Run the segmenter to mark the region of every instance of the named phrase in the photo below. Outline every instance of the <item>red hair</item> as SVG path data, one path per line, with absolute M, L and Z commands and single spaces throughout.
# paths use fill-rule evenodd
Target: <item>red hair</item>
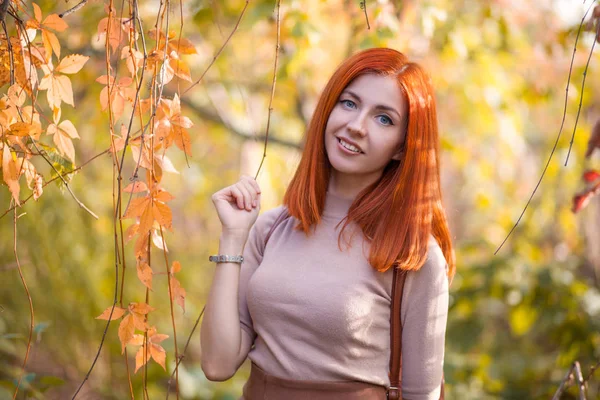
M 405 270 L 417 270 L 426 262 L 429 237 L 434 235 L 448 263 L 448 276 L 453 277 L 455 270 L 454 255 L 448 225 L 442 203 L 440 176 L 438 127 L 434 91 L 428 75 L 418 64 L 411 62 L 400 52 L 385 48 L 375 48 L 362 51 L 345 60 L 334 73 L 322 93 L 306 132 L 306 142 L 302 157 L 296 172 L 286 191 L 283 202 L 288 208 L 290 214 L 300 221 L 297 228 L 309 235 L 311 227 L 319 223 L 323 212 L 331 168 L 324 144 L 324 133 L 328 118 L 341 93 L 354 79 L 363 74 L 372 73 L 395 78 L 408 103 L 408 119 L 401 161 L 392 160 L 385 168 L 380 179 L 359 193 L 350 208 L 339 238 L 350 222 L 356 223 L 371 243 L 369 261 L 376 270 L 384 272 L 394 265 Z

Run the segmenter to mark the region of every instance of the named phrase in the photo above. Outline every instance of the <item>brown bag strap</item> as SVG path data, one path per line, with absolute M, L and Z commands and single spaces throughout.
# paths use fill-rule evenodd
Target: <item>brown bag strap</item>
M 390 359 L 389 370 L 390 386 L 387 390 L 387 398 L 391 400 L 397 400 L 401 399 L 402 354 L 402 334 L 401 311 L 402 298 L 406 276 L 406 271 L 401 271 L 394 265 L 393 276 L 392 297 L 390 327 Z

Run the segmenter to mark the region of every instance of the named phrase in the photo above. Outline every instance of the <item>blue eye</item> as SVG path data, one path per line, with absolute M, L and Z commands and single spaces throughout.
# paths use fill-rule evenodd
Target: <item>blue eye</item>
M 377 116 L 380 118 L 380 122 L 381 122 L 385 125 L 394 125 L 392 121 L 388 116 L 384 115 L 379 115 L 381 116 Z
M 353 101 L 349 100 L 342 100 L 339 102 L 348 108 L 353 108 L 355 107 L 355 103 Z

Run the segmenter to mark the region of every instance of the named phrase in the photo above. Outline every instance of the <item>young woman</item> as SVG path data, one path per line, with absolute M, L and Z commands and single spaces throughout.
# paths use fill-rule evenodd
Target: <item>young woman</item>
M 334 73 L 321 96 L 307 131 L 307 140 L 300 163 L 285 195 L 282 206 L 259 215 L 261 187 L 249 176 L 215 193 L 212 198 L 222 225 L 219 255 L 243 256 L 243 263 L 219 260 L 207 302 L 201 333 L 202 367 L 208 379 L 222 381 L 232 377 L 248 356 L 252 362 L 251 376 L 244 389 L 244 398 L 327 399 L 384 399 L 389 385 L 390 329 L 393 267 L 407 271 L 401 305 L 402 337 L 402 393 L 404 400 L 440 399 L 448 302 L 448 282 L 455 270 L 451 240 L 441 199 L 438 131 L 434 93 L 429 78 L 421 67 L 393 49 L 362 50 L 342 63 Z M 282 212 L 290 216 L 281 221 Z

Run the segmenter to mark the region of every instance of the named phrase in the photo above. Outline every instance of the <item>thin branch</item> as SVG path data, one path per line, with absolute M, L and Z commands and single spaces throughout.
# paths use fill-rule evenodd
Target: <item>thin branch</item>
M 362 0 L 360 3 L 360 6 L 361 8 L 364 12 L 365 17 L 367 25 L 368 30 L 370 30 L 370 25 L 368 17 L 366 4 L 366 0 Z
M 202 74 L 199 79 L 186 89 L 182 94 L 182 96 L 186 94 L 192 88 L 201 82 L 205 75 L 217 59 L 223 50 L 230 40 L 231 38 L 238 28 L 240 22 L 248 6 L 249 0 L 246 0 L 244 7 L 235 25 L 230 34 L 207 67 Z
M 27 296 L 28 297 L 30 312 L 30 323 L 29 336 L 27 344 L 26 352 L 23 363 L 22 368 L 13 397 L 13 400 L 16 399 L 28 359 L 31 346 L 32 337 L 34 326 L 34 312 L 33 308 L 32 299 L 25 280 L 21 266 L 19 261 L 17 249 L 17 211 L 15 208 L 13 221 L 14 233 L 13 248 L 15 259 L 20 277 Z
M 73 7 L 64 12 L 60 14 L 58 14 L 60 18 L 63 18 L 67 16 L 72 13 L 76 12 L 77 11 L 87 4 L 87 0 L 82 0 L 82 1 Z
M 561 125 L 553 147 L 549 156 L 547 162 L 537 183 L 525 206 L 516 222 L 511 229 L 500 245 L 493 254 L 496 255 L 511 235 L 518 225 L 526 211 L 543 179 L 547 170 L 554 153 L 557 147 L 564 125 L 566 119 L 569 87 L 572 73 L 575 55 L 577 49 L 577 45 L 585 19 L 591 8 L 594 4 L 594 1 L 592 3 L 584 15 L 579 26 L 573 50 L 567 82 L 563 114 Z
M 86 211 L 96 219 L 99 219 L 99 217 L 80 201 L 71 189 L 68 183 L 55 167 L 50 160 L 49 161 L 43 152 L 41 151 L 31 136 L 29 136 L 31 139 L 33 144 L 36 149 L 41 155 L 44 160 L 49 164 L 59 177 L 62 181 L 69 192 L 73 198 L 78 204 L 78 205 Z
M 229 132 L 246 140 L 253 140 L 264 141 L 267 137 L 264 135 L 255 135 L 250 132 L 240 130 L 233 126 L 218 114 L 208 110 L 206 108 L 199 106 L 184 98 L 180 102 L 193 110 L 195 114 L 206 120 L 217 123 L 222 124 L 227 128 Z M 271 134 L 269 137 L 269 142 L 298 150 L 302 150 L 303 146 L 302 144 L 279 138 Z
M 600 33 L 600 22 L 598 22 L 595 36 L 589 53 L 586 65 L 584 70 L 583 75 L 579 104 L 575 122 L 569 147 L 566 159 L 564 165 L 567 166 L 569 158 L 572 148 L 575 134 L 582 106 L 585 84 L 590 62 L 596 42 L 596 39 Z
M 94 156 L 90 159 L 76 168 L 63 174 L 62 176 L 63 178 L 66 176 L 76 172 L 83 168 L 86 165 L 97 158 L 107 153 L 111 149 L 108 149 Z M 62 177 L 60 174 L 45 182 L 42 186 L 44 188 L 49 184 Z M 6 210 L 1 216 L 0 214 L 0 220 L 11 211 L 17 207 L 16 205 Z M 20 201 L 20 206 L 22 207 L 24 203 L 25 203 L 33 197 L 33 193 L 25 199 Z
M 183 351 L 179 356 L 176 363 L 176 369 L 185 357 L 185 354 L 187 350 L 194 333 L 205 311 L 205 307 L 203 307 L 189 335 L 185 346 Z M 173 377 L 175 373 L 175 369 L 172 373 L 170 378 L 168 382 L 167 393 L 167 400 L 169 395 L 170 387 Z
M 163 249 L 166 267 L 168 289 L 170 301 L 170 309 L 173 331 L 174 342 L 175 358 L 177 361 L 179 358 L 177 340 L 177 336 L 175 319 L 174 312 L 174 305 L 173 303 L 174 295 L 172 290 L 171 279 L 172 278 L 171 273 L 169 266 L 169 262 L 166 249 L 166 245 L 163 231 L 162 226 L 159 226 Z M 175 387 L 177 399 L 179 399 L 179 373 L 178 364 L 176 364 L 175 369 L 176 383 Z
M 267 154 L 266 155 L 267 148 L 270 123 L 272 111 L 272 104 L 274 96 L 276 84 L 277 69 L 279 52 L 280 48 L 280 8 L 281 0 L 277 0 L 276 25 L 276 30 L 277 34 L 276 39 L 276 46 L 272 85 L 268 111 L 268 115 L 266 131 L 264 143 L 264 148 L 263 155 L 255 176 L 255 179 L 257 179 Z
M 575 361 L 571 366 L 568 372 L 561 382 L 559 387 L 552 398 L 552 400 L 560 400 L 561 397 L 564 391 L 572 385 L 575 380 L 579 387 L 578 400 L 586 400 L 586 395 L 585 380 L 583 379 L 580 365 L 578 361 Z

